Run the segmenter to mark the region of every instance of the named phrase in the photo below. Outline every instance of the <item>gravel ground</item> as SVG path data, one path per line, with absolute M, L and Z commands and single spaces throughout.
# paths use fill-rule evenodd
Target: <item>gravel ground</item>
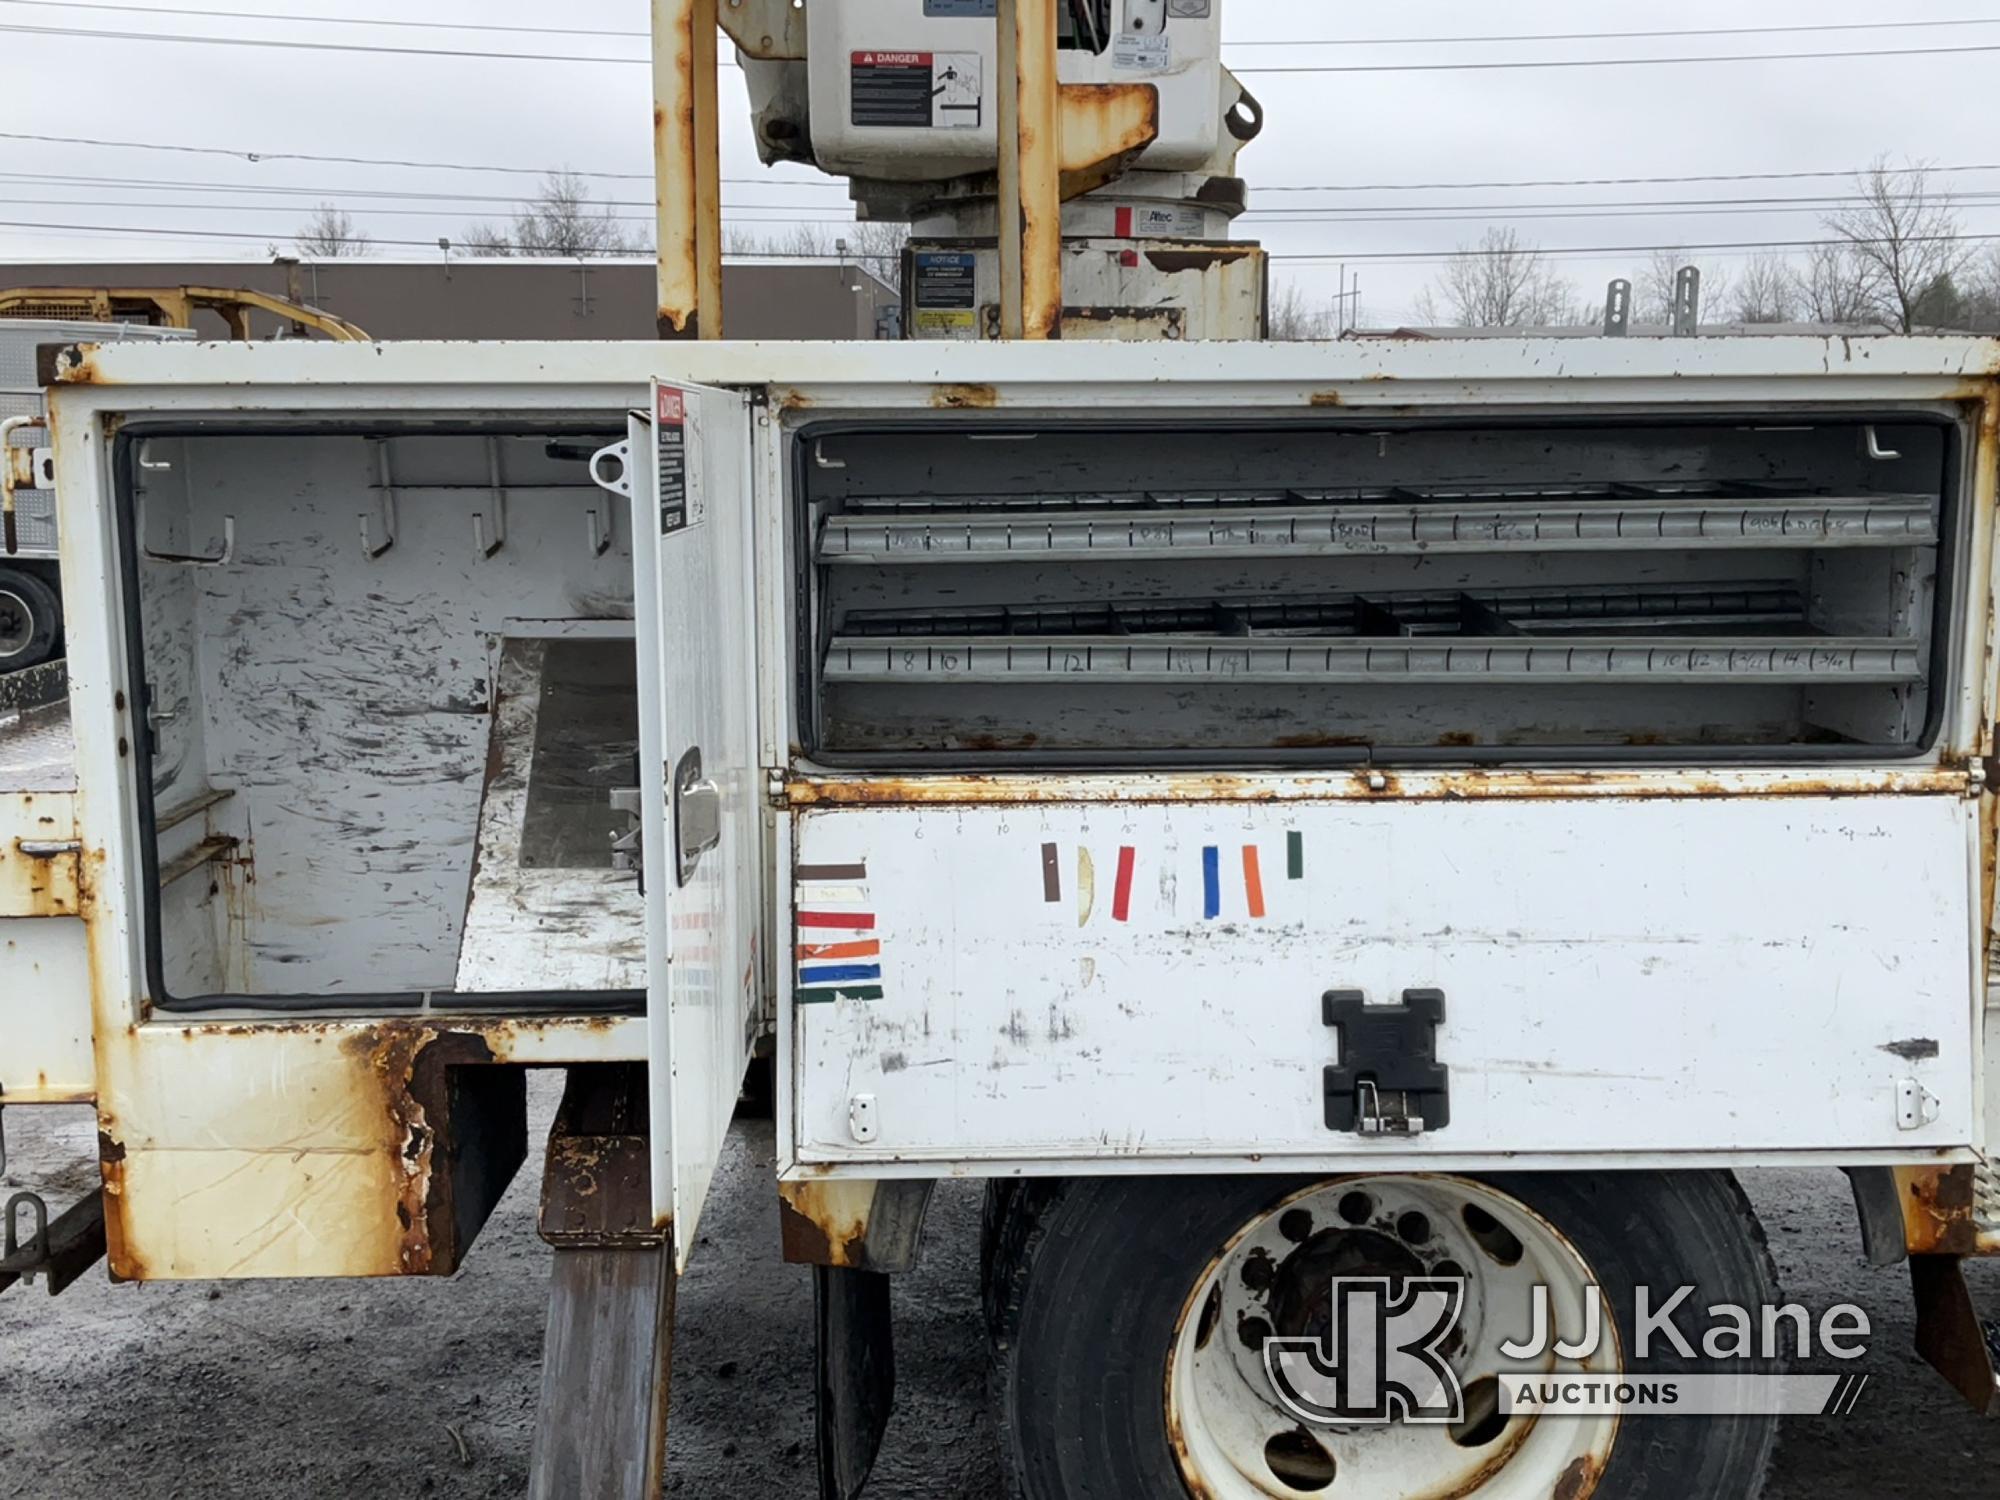
M 378 1496 L 495 1497 L 521 1493 L 533 1419 L 548 1253 L 533 1234 L 536 1172 L 516 1182 L 460 1275 L 438 1282 L 244 1283 L 110 1287 L 97 1272 L 52 1303 L 35 1287 L 0 1297 L 0 1496 L 53 1500 Z M 734 1131 L 682 1297 L 673 1376 L 672 1493 L 711 1500 L 812 1494 L 811 1297 L 806 1273 L 779 1265 L 769 1126 L 751 1123 Z M 1789 1295 L 1814 1306 L 1854 1300 L 1874 1316 L 1873 1383 L 1852 1418 L 1789 1423 L 1769 1500 L 1990 1500 L 2000 1485 L 2000 1426 L 1975 1420 L 1913 1354 L 1906 1275 L 1863 1266 L 1843 1185 L 1836 1173 L 1770 1172 L 1748 1177 Z M 996 1495 L 997 1443 L 983 1406 L 984 1367 L 976 1284 L 977 1187 L 946 1183 L 935 1202 L 922 1269 L 897 1285 L 900 1402 L 869 1496 L 874 1500 Z M 61 1196 L 90 1182 L 91 1120 L 80 1112 L 15 1109 L 6 1118 L 15 1180 Z M 1975 1294 L 2000 1313 L 2000 1263 L 1976 1266 Z M 531 1096 L 544 1128 L 555 1097 L 544 1079 Z

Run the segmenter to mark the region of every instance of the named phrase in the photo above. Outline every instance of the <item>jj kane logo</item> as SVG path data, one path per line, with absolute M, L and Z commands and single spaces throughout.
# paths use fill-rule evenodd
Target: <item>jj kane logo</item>
M 1282 1405 L 1303 1420 L 1321 1425 L 1395 1422 L 1449 1424 L 1464 1420 L 1464 1391 L 1445 1351 L 1464 1311 L 1465 1284 L 1462 1280 L 1412 1278 L 1397 1283 L 1379 1278 L 1333 1280 L 1329 1334 L 1325 1342 L 1313 1337 L 1269 1339 L 1264 1347 L 1265 1368 Z
M 1815 1318 L 1802 1306 L 1707 1305 L 1702 1327 L 1681 1322 L 1697 1311 L 1694 1287 L 1682 1287 L 1661 1300 L 1646 1286 L 1635 1288 L 1633 1316 L 1617 1335 L 1600 1287 L 1584 1287 L 1581 1299 L 1568 1299 L 1572 1337 L 1564 1338 L 1548 1287 L 1536 1286 L 1519 1337 L 1500 1337 L 1504 1329 L 1479 1330 L 1482 1344 L 1492 1342 L 1500 1414 L 1603 1415 L 1608 1411 L 1695 1416 L 1740 1412 L 1842 1415 L 1852 1410 L 1869 1380 L 1865 1374 L 1780 1374 L 1782 1368 L 1821 1357 L 1845 1363 L 1862 1358 L 1871 1327 L 1863 1309 L 1844 1303 Z M 1466 1282 L 1447 1278 L 1335 1278 L 1324 1335 L 1272 1337 L 1263 1346 L 1263 1365 L 1279 1405 L 1302 1422 L 1322 1426 L 1401 1423 L 1453 1425 L 1465 1420 L 1465 1397 L 1453 1358 L 1468 1359 Z M 1624 1368 L 1628 1357 L 1644 1367 L 1657 1353 L 1668 1356 L 1676 1373 L 1659 1374 Z

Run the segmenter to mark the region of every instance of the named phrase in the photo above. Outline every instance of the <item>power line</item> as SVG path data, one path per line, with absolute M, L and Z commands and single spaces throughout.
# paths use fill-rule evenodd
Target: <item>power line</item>
M 1764 26 L 1506 34 L 1387 38 L 1355 37 L 1312 39 L 1231 41 L 1226 47 L 1373 46 L 1488 44 L 1688 38 L 1696 37 L 1885 31 L 2000 24 L 2000 18 L 1958 18 L 1866 23 L 1822 23 Z M 51 3 L 51 0 L 7 0 L 7 3 Z M 85 5 L 63 8 L 89 9 L 98 7 Z
M 27 5 L 36 8 L 211 19 L 264 21 L 322 25 L 344 25 L 380 28 L 466 31 L 511 34 L 648 38 L 650 33 L 644 30 L 530 26 L 477 22 L 422 21 L 394 18 L 283 14 L 274 12 L 100 3 L 79 3 L 75 0 L 0 0 L 0 4 Z
M 1531 253 L 1520 248 L 1487 250 L 1478 246 L 1449 251 L 1372 252 L 1303 252 L 1273 255 L 1272 260 L 1324 262 L 1390 261 L 1394 262 L 1449 261 L 1467 257 L 1488 258 L 1493 256 L 1530 253 L 1546 257 L 1592 257 L 1672 251 L 1691 255 L 1708 252 L 1761 251 L 1849 246 L 1870 242 L 1837 237 L 1793 240 L 1717 242 L 1690 244 L 1537 247 Z M 1959 233 L 1947 235 L 1911 236 L 1901 242 L 1905 244 L 1949 243 L 1979 243 L 2000 241 L 2000 234 Z
M 2000 44 L 1970 44 L 1952 46 L 1825 51 L 1571 59 L 1522 59 L 1493 61 L 1390 64 L 1272 64 L 1236 69 L 1238 73 L 1270 75 L 1299 74 L 1335 75 L 1602 68 L 1985 54 L 2000 52 Z M 650 65 L 650 56 L 612 57 L 588 55 L 463 49 L 165 33 L 0 23 L 0 33 L 168 44 L 208 45 L 260 49 L 547 63 Z
M 1392 182 L 1303 185 L 1259 185 L 1253 190 L 1259 193 L 1397 191 L 1461 191 L 1494 189 L 1674 185 L 1709 183 L 1854 178 L 1860 173 L 1851 168 L 1846 169 L 1555 179 L 1529 179 L 1474 181 Z M 1941 176 L 2000 171 L 2000 163 L 1947 166 L 1912 165 L 1882 168 L 1887 176 L 1923 175 Z
M 229 157 L 247 162 L 298 161 L 342 165 L 381 166 L 461 172 L 483 172 L 543 177 L 570 170 L 575 176 L 607 180 L 654 182 L 654 172 L 616 172 L 444 162 L 345 155 L 259 151 L 234 148 L 101 139 L 38 133 L 0 131 L 0 139 L 108 148 Z M 770 177 L 721 179 L 726 184 L 757 184 L 779 182 L 801 187 L 839 187 L 845 184 Z
M 1781 205 L 1702 205 L 1698 203 L 1570 205 L 1466 205 L 1463 213 L 1440 205 L 1399 211 L 1347 209 L 1334 214 L 1305 210 L 1277 210 L 1248 215 L 1270 230 L 1299 226 L 1363 226 L 1764 215 L 1811 213 L 1824 214 L 1866 201 L 1859 198 L 1802 200 Z M 310 215 L 329 205 L 341 212 L 360 215 L 433 218 L 481 211 L 472 204 L 516 206 L 520 201 L 480 195 L 394 195 L 400 200 L 429 204 L 424 207 L 390 207 L 342 202 L 343 190 L 295 189 L 318 196 L 307 202 L 260 203 L 13 196 L 6 201 L 17 205 Z M 855 224 L 854 217 L 821 217 L 826 205 L 790 204 L 726 204 L 733 222 L 767 224 Z M 1955 204 L 1972 209 L 2000 208 L 2000 192 L 1957 196 Z M 587 209 L 646 209 L 651 205 L 638 200 L 591 200 Z M 653 223 L 654 214 L 604 214 L 615 222 Z M 230 191 L 229 184 L 181 184 Z M 133 184 L 137 187 L 170 187 L 176 184 Z
M 1570 69 L 1881 58 L 1952 55 L 2000 52 L 2000 44 L 1970 44 L 1953 46 L 1743 54 L 1723 54 L 1574 59 L 1542 59 L 1394 64 L 1276 64 L 1233 69 L 1239 74 L 1372 74 Z
M 208 45 L 247 48 L 420 57 L 437 57 L 541 63 L 587 63 L 633 65 L 651 65 L 649 55 L 621 57 L 423 47 L 406 47 L 371 44 L 146 32 L 8 23 L 0 23 L 0 33 L 154 43 Z
M 1545 210 L 1581 213 L 1631 209 L 1740 210 L 1781 212 L 1855 205 L 1869 201 L 1865 193 L 1735 197 L 1607 199 L 1578 202 L 1502 202 L 1308 205 L 1250 209 L 1247 217 L 1279 221 L 1336 222 L 1349 215 L 1399 215 L 1421 223 L 1420 215 L 1439 214 L 1514 213 Z M 263 196 L 284 195 L 340 200 L 378 199 L 424 203 L 518 205 L 527 200 L 519 193 L 474 193 L 429 189 L 384 189 L 325 184 L 277 184 L 0 170 L 0 182 L 19 182 L 38 186 L 144 190 L 185 189 Z M 731 211 L 792 210 L 818 213 L 833 204 L 730 200 L 724 206 Z M 652 199 L 593 198 L 591 207 L 652 208 Z M 1996 196 L 1996 189 L 1950 192 L 1953 203 L 1978 203 Z M 775 188 L 811 185 L 749 179 L 753 185 Z
M 1668 251 L 1688 254 L 1852 246 L 1854 239 L 1828 238 L 1657 244 L 1540 247 L 1532 253 L 1548 257 L 1616 256 Z M 214 239 L 243 239 L 269 242 L 274 236 L 260 232 L 147 226 L 80 224 L 40 221 L 0 220 L 0 228 L 128 235 L 133 237 L 166 236 Z M 1517 250 L 1472 247 L 1467 249 L 1301 252 L 1274 255 L 1271 259 L 1298 262 L 1405 262 L 1442 261 L 1521 253 Z M 1946 235 L 1910 236 L 1904 244 L 1949 243 L 1983 243 L 2000 241 L 2000 234 L 1955 233 Z M 376 244 L 436 249 L 435 239 L 379 239 Z M 836 257 L 805 254 L 798 258 L 831 260 Z
M 1374 47 L 1421 45 L 1480 45 L 1619 40 L 1648 40 L 1727 36 L 1862 33 L 2000 25 L 2000 16 L 1865 23 L 1821 23 L 1757 26 L 1439 36 L 1353 37 L 1262 39 L 1224 42 L 1229 48 Z M 286 14 L 277 12 L 86 2 L 79 0 L 0 0 L 0 3 L 60 10 L 215 19 L 537 35 L 584 36 L 647 39 L 651 34 L 644 30 L 530 26 L 480 22 L 426 21 L 392 18 Z
M 561 170 L 590 179 L 653 182 L 653 172 L 619 172 L 260 150 L 0 130 L 0 140 L 225 157 L 254 164 L 280 160 L 339 165 L 380 166 L 467 173 L 491 173 L 545 177 Z M 1454 191 L 1612 186 L 1654 186 L 1777 181 L 1848 179 L 1860 175 L 1855 168 L 1753 172 L 1486 180 L 1256 185 L 1255 193 Z M 1939 177 L 2000 171 L 2000 163 L 1954 165 L 1910 165 L 1883 169 L 1891 176 L 1922 174 Z M 839 180 L 766 177 L 724 177 L 725 185 L 779 186 L 844 191 L 846 184 Z

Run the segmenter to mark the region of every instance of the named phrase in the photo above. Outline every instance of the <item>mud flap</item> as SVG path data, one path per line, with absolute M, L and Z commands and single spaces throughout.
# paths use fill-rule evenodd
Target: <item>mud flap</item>
M 822 1500 L 855 1500 L 871 1474 L 894 1403 L 895 1373 L 891 1317 L 890 1279 L 886 1274 L 815 1266 L 816 1408 L 819 1491 Z

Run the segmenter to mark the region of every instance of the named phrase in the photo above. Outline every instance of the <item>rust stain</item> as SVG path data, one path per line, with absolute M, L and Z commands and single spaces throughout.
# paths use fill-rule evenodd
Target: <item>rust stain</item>
M 0 846 L 0 915 L 27 917 L 75 916 L 81 912 L 83 883 L 82 860 L 78 851 L 30 852 L 22 847 L 24 841 L 16 838 L 10 846 Z
M 1216 802 L 1254 803 L 1340 801 L 1566 800 L 1607 796 L 1630 800 L 1849 798 L 1891 794 L 1965 797 L 1971 783 L 1965 771 L 1952 769 L 1809 774 L 1766 781 L 1735 782 L 1716 773 L 1617 771 L 1540 772 L 1517 769 L 1475 769 L 1395 772 L 1374 768 L 1349 772 L 1303 773 L 1295 782 L 1278 775 L 1221 773 L 1157 776 L 1135 783 L 1077 774 L 974 774 L 840 778 L 796 777 L 784 784 L 785 801 L 790 807 L 923 805 L 948 806 L 1114 802 L 1144 805 Z
M 1138 83 L 1112 84 L 1062 84 L 1058 90 L 1060 194 L 1064 202 L 1090 192 L 1121 174 L 1159 135 L 1159 96 L 1155 85 Z
M 999 393 L 992 384 L 941 384 L 933 387 L 929 403 L 935 409 L 987 409 L 997 407 L 1000 403 Z
M 1968 1165 L 1942 1168 L 1897 1168 L 1895 1175 L 1903 1210 L 1906 1245 L 1911 1254 L 1977 1255 L 1978 1233 L 1974 1215 L 1976 1185 L 1974 1168 Z
M 1315 408 L 1335 408 L 1345 406 L 1345 399 L 1339 390 L 1326 390 L 1312 393 L 1307 404 Z
M 37 352 L 37 378 L 40 385 L 88 385 L 111 384 L 104 377 L 98 363 L 99 345 L 90 343 L 67 345 L 41 345 Z
M 1587 1500 L 1595 1491 L 1602 1476 L 1602 1466 L 1589 1455 L 1578 1457 L 1565 1471 L 1552 1493 L 1552 1500 Z
M 1254 246 L 1237 246 L 1176 249 L 1154 249 L 1146 252 L 1147 261 L 1156 269 L 1164 273 L 1203 272 L 1243 259 L 1258 252 Z
M 876 1187 L 870 1180 L 785 1181 L 779 1184 L 779 1209 L 784 1260 L 789 1263 L 851 1268 L 865 1267 L 867 1229 Z

